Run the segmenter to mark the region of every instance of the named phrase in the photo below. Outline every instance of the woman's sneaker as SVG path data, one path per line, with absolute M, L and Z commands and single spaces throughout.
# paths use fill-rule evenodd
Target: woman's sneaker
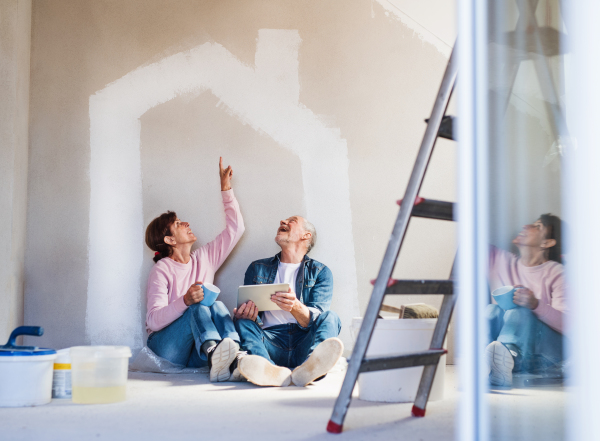
M 342 355 L 344 346 L 340 339 L 336 338 L 329 338 L 318 345 L 306 361 L 292 372 L 292 382 L 298 386 L 305 386 L 326 375 L 336 364 Z
M 210 369 L 210 382 L 219 382 L 228 381 L 230 378 L 230 372 L 229 367 L 236 358 L 236 355 L 239 349 L 239 345 L 230 338 L 225 338 L 215 346 L 213 346 L 207 350 L 207 356 Z
M 510 351 L 501 343 L 495 340 L 486 347 L 486 355 L 488 366 L 490 370 L 489 376 L 490 384 L 495 386 L 512 387 L 512 373 L 514 366 L 514 358 Z
M 238 361 L 238 368 L 241 375 L 249 381 L 260 386 L 288 386 L 291 382 L 291 372 L 288 368 L 276 366 L 263 357 L 255 355 L 245 355 Z

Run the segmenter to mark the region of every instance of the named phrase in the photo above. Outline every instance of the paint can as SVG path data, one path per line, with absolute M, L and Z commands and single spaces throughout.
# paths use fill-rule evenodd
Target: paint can
M 71 365 L 70 348 L 68 348 L 57 351 L 57 357 L 54 362 L 53 373 L 52 394 L 52 398 L 65 399 L 71 399 L 72 394 L 71 379 Z

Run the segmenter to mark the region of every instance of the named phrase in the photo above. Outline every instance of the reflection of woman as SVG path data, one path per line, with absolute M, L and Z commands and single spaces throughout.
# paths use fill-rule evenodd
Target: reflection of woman
M 513 242 L 519 250 L 520 258 L 509 252 L 492 247 L 490 254 L 489 280 L 492 291 L 502 286 L 512 285 L 518 288 L 515 292 L 513 301 L 520 307 L 505 311 L 495 304 L 488 305 L 487 312 L 490 328 L 489 344 L 486 350 L 487 359 L 490 367 L 490 384 L 498 386 L 512 386 L 512 372 L 539 372 L 563 360 L 563 346 L 562 339 L 564 314 L 568 311 L 566 299 L 564 269 L 561 263 L 561 219 L 546 213 L 532 224 L 525 225 Z
M 230 184 L 232 173 L 231 167 L 223 169 L 221 157 L 220 164 L 221 187 L 226 219 L 226 228 L 211 242 L 192 252 L 191 247 L 197 240 L 188 223 L 180 220 L 174 212 L 164 213 L 149 224 L 146 231 L 146 245 L 156 252 L 154 265 L 149 275 L 147 290 L 147 311 L 146 326 L 149 334 L 147 346 L 158 355 L 176 364 L 198 367 L 208 364 L 211 368 L 210 381 L 226 381 L 230 379 L 229 367 L 237 355 L 240 340 L 227 309 L 221 301 L 215 301 L 210 307 L 199 304 L 204 298 L 202 283 L 213 283 L 215 273 L 228 256 L 244 232 L 244 225 L 238 204 Z

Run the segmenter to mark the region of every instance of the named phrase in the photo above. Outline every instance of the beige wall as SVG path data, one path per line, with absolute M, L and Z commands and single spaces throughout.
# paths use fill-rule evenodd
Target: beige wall
M 31 0 L 5 0 L 0 3 L 0 102 L 0 172 L 0 303 L 0 342 L 4 343 L 14 328 L 23 324 L 24 266 L 24 255 L 26 238 L 27 187 L 29 93 L 30 50 L 31 40 Z
M 137 346 L 142 343 L 146 277 L 152 265 L 152 253 L 143 246 L 142 230 L 152 218 L 169 208 L 191 223 L 202 244 L 212 239 L 224 226 L 216 169 L 219 155 L 234 167 L 234 186 L 247 226 L 246 234 L 216 277 L 226 304 L 232 307 L 246 267 L 253 260 L 277 253 L 273 238 L 279 220 L 293 214 L 304 214 L 315 223 L 320 238 L 312 256 L 333 268 L 335 287 L 334 309 L 343 316 L 345 342 L 351 346 L 348 330 L 351 317 L 364 311 L 397 213 L 396 200 L 402 197 L 446 63 L 449 45 L 433 44 L 378 2 L 353 0 L 290 2 L 244 1 L 172 1 L 35 1 L 33 21 L 31 100 L 31 143 L 25 316 L 29 323 L 46 326 L 45 344 L 56 347 L 88 343 L 122 343 Z M 453 224 L 416 219 L 412 224 L 394 276 L 416 278 L 447 278 L 455 252 Z M 421 195 L 437 199 L 455 200 L 455 145 L 448 141 L 440 141 Z

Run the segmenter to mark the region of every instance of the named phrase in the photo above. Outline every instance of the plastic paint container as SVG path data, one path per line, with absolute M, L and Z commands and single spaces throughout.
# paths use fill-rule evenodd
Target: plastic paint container
M 72 399 L 74 403 L 91 404 L 112 403 L 126 400 L 126 388 L 129 359 L 132 355 L 129 346 L 79 346 L 71 348 L 72 372 Z
M 52 389 L 52 398 L 64 399 L 65 398 L 70 399 L 72 395 L 72 390 L 71 386 L 72 382 L 70 349 L 68 348 L 57 351 L 57 357 L 54 361 Z
M 7 344 L 0 347 L 0 407 L 15 407 L 44 405 L 51 401 L 53 363 L 57 356 L 55 350 L 47 348 L 41 348 L 30 346 L 16 346 L 16 337 L 22 335 L 43 336 L 43 329 L 39 327 L 22 326 L 15 329 L 12 333 Z
M 380 357 L 425 351 L 429 348 L 437 319 L 378 319 L 366 355 L 368 357 Z M 422 366 L 404 368 L 375 372 L 361 373 L 358 380 L 359 390 L 359 399 L 368 401 L 391 402 L 414 402 L 423 370 Z M 444 395 L 444 378 L 446 363 L 446 355 L 440 357 L 429 399 L 429 401 L 443 400 Z M 355 340 L 362 323 L 362 318 L 352 318 L 351 334 Z

